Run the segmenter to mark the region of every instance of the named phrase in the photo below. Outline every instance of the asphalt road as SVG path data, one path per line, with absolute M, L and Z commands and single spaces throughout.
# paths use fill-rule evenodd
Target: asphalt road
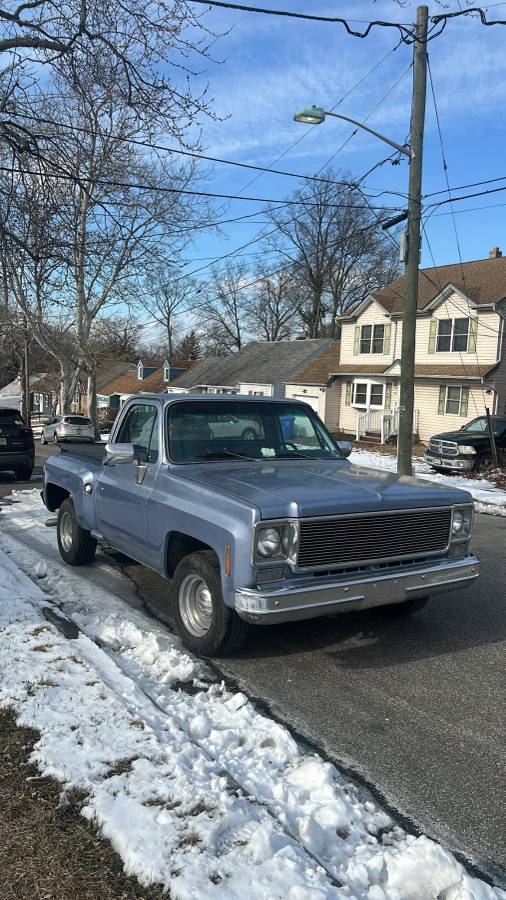
M 253 628 L 245 647 L 233 658 L 218 661 L 219 670 L 251 696 L 262 701 L 303 738 L 370 785 L 393 808 L 414 825 L 476 864 L 506 888 L 506 709 L 504 664 L 506 645 L 506 518 L 476 515 L 474 549 L 481 559 L 481 577 L 470 589 L 437 597 L 422 612 L 404 620 L 385 620 L 379 613 L 351 613 L 288 625 Z M 164 581 L 140 565 L 127 563 L 123 569 L 134 581 L 141 597 L 161 612 L 166 609 L 167 587 Z M 25 485 L 0 472 L 0 496 Z M 37 447 L 38 462 L 48 449 Z

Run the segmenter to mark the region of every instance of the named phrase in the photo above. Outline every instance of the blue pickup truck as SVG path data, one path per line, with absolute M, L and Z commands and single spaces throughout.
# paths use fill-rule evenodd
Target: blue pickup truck
M 58 511 L 57 528 L 60 554 L 69 565 L 91 564 L 100 539 L 167 578 L 167 607 L 186 646 L 202 655 L 228 654 L 237 649 L 245 638 L 249 623 L 273 623 L 377 607 L 389 615 L 402 615 L 418 611 L 432 595 L 468 585 L 478 576 L 479 562 L 469 551 L 474 512 L 470 494 L 450 487 L 353 465 L 346 458 L 351 448 L 335 442 L 311 408 L 302 402 L 258 397 L 146 394 L 130 398 L 121 409 L 107 445 L 71 445 L 46 461 L 42 499 L 49 510 Z

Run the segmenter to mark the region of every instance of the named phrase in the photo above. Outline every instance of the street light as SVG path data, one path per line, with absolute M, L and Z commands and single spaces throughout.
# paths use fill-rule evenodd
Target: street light
M 293 119 L 298 122 L 305 124 L 314 125 L 322 124 L 325 120 L 326 116 L 331 116 L 349 122 L 373 135 L 405 155 L 410 159 L 414 159 L 414 153 L 410 148 L 399 144 L 386 136 L 370 128 L 366 125 L 347 116 L 328 111 L 325 111 L 322 107 L 314 106 L 302 109 L 293 115 Z
M 389 138 L 350 117 L 326 111 L 321 107 L 315 106 L 301 110 L 293 116 L 296 121 L 312 125 L 322 124 L 328 115 L 351 123 L 356 127 L 368 132 L 406 156 L 410 159 L 407 214 L 407 255 L 405 255 L 404 298 L 402 326 L 399 420 L 397 447 L 397 470 L 400 475 L 412 475 L 412 458 L 415 379 L 415 341 L 418 298 L 418 287 L 422 200 L 422 167 L 424 126 L 426 98 L 428 7 L 424 5 L 417 8 L 416 38 L 413 42 L 413 82 L 409 147 L 402 146 Z

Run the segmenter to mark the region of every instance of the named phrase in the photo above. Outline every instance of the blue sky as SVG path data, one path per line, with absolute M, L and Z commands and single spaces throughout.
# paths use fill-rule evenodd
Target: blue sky
M 323 166 L 350 133 L 353 127 L 333 119 L 312 130 L 291 120 L 294 110 L 313 103 L 331 107 L 399 42 L 394 29 L 375 29 L 365 41 L 347 35 L 342 26 L 213 9 L 205 20 L 215 31 L 230 32 L 218 40 L 213 52 L 222 64 L 209 64 L 198 80 L 208 83 L 215 111 L 223 120 L 203 122 L 203 143 L 208 154 L 257 165 L 268 165 L 305 132 L 304 137 L 276 166 L 299 174 L 313 174 Z M 475 17 L 451 21 L 443 34 L 428 46 L 444 141 L 450 184 L 454 186 L 505 175 L 506 99 L 506 27 L 485 28 Z M 457 203 L 456 221 L 463 260 L 483 258 L 494 244 L 506 249 L 506 192 Z M 230 253 L 262 232 L 261 204 L 237 200 L 219 208 L 224 218 L 258 212 L 251 222 L 224 226 L 221 234 L 203 235 L 189 253 L 188 272 L 208 264 L 210 258 Z M 400 6 L 393 0 L 357 0 L 335 3 L 318 0 L 292 0 L 284 3 L 266 0 L 263 5 L 321 14 L 338 14 L 355 21 L 379 18 L 410 23 L 415 19 L 416 4 L 407 2 Z M 411 63 L 412 47 L 401 44 L 382 65 L 344 100 L 337 110 L 360 120 L 366 117 Z M 211 168 L 200 186 L 205 190 L 228 193 L 241 192 L 267 198 L 285 198 L 302 182 L 265 173 L 243 191 L 255 173 L 219 165 Z M 411 71 L 407 72 L 367 122 L 402 144 L 408 134 L 411 96 Z M 388 154 L 388 146 L 360 131 L 332 162 L 334 166 L 357 178 Z M 446 188 L 431 96 L 428 91 L 423 193 Z M 426 227 L 436 264 L 458 261 L 453 223 L 447 206 L 433 213 Z M 394 167 L 387 163 L 368 177 L 367 186 L 401 192 L 407 191 L 407 162 Z M 488 6 L 489 18 L 506 18 L 506 2 Z M 431 265 L 427 242 L 423 242 L 422 265 Z M 260 256 L 236 256 L 251 266 Z M 258 244 L 239 252 L 258 253 Z M 441 11 L 441 6 L 431 3 L 430 13 Z M 458 2 L 450 0 L 446 8 L 458 9 Z M 489 206 L 472 212 L 462 210 Z

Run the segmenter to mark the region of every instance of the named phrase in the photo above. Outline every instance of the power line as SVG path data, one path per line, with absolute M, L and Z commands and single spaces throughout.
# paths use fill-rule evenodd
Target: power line
M 463 190 L 467 188 L 486 185 L 500 181 L 506 180 L 506 176 L 499 176 L 494 178 L 488 179 L 462 185 L 452 187 L 451 190 L 454 191 Z M 447 193 L 448 188 L 428 193 L 424 195 L 424 199 L 427 199 L 431 197 L 436 196 L 443 193 Z
M 465 276 L 462 261 L 462 257 L 453 205 L 453 200 L 449 182 L 448 169 L 445 153 L 441 126 L 438 108 L 436 100 L 435 91 L 429 56 L 427 52 L 427 66 L 429 75 L 429 79 L 435 115 L 440 146 L 442 162 L 447 189 L 449 199 L 457 250 L 459 259 L 463 283 L 465 284 Z
M 75 184 L 81 184 L 90 183 L 101 186 L 152 191 L 156 190 L 162 193 L 177 194 L 232 200 L 240 200 L 249 202 L 270 203 L 285 205 L 306 205 L 310 207 L 318 204 L 303 200 L 278 200 L 271 198 L 265 198 L 233 195 L 184 189 L 151 184 L 96 178 L 89 176 L 75 176 L 59 173 L 50 173 L 25 169 L 0 166 L 0 170 L 10 174 L 31 175 L 41 177 L 46 177 L 57 180 L 64 180 L 71 181 Z M 364 209 L 367 207 L 354 205 L 348 206 L 341 204 L 327 204 L 333 208 Z M 395 211 L 399 207 L 387 207 Z M 385 207 L 377 207 L 382 211 Z M 108 204 L 114 202 L 107 200 Z
M 329 16 L 320 16 L 312 14 L 285 10 L 268 9 L 260 7 L 255 7 L 218 0 L 191 0 L 194 2 L 203 5 L 251 13 L 329 23 L 342 25 L 350 36 L 361 38 L 366 38 L 374 27 L 394 28 L 399 31 L 403 40 L 407 42 L 416 40 L 415 32 L 410 28 L 400 23 L 379 20 L 363 22 L 367 27 L 363 32 L 350 29 L 349 21 L 356 22 L 361 20 L 347 20 L 341 17 Z
M 84 127 L 73 124 L 68 124 L 26 113 L 20 113 L 19 118 L 26 119 L 37 123 L 84 134 L 93 137 L 103 137 L 116 142 L 127 143 L 144 148 L 192 158 L 236 167 L 281 176 L 333 184 L 343 184 L 341 182 L 319 177 L 315 175 L 307 175 L 242 162 L 216 157 L 193 151 L 185 150 L 125 136 L 108 134 L 100 131 L 94 132 Z M 55 136 L 42 133 L 39 137 L 46 138 Z

